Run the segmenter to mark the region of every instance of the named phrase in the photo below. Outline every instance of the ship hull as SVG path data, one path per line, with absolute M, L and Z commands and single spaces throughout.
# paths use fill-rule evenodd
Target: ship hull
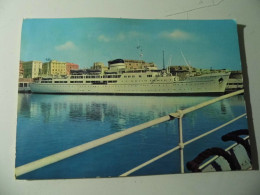
M 207 75 L 195 77 L 191 77 L 183 81 L 174 81 L 170 78 L 160 78 L 162 79 L 155 78 L 147 81 L 139 81 L 135 79 L 124 81 L 124 78 L 118 79 L 118 83 L 96 84 L 88 84 L 83 80 L 84 83 L 55 83 L 55 80 L 51 83 L 35 83 L 31 84 L 31 91 L 34 93 L 62 94 L 92 94 L 131 95 L 142 95 L 146 94 L 151 95 L 186 95 L 191 94 L 195 95 L 200 94 L 219 94 L 224 93 L 228 78 L 230 74 L 218 74 L 214 75 Z

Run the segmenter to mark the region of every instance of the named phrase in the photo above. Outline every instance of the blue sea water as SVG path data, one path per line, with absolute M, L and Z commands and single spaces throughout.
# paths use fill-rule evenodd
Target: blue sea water
M 180 96 L 176 97 L 150 96 L 106 96 L 84 95 L 58 95 L 36 94 L 19 94 L 18 99 L 18 109 L 16 155 L 16 167 L 99 138 L 118 132 L 130 127 L 143 123 L 179 110 L 187 108 L 208 100 L 214 98 L 209 96 Z M 173 120 L 152 127 L 109 143 L 31 172 L 18 177 L 18 179 L 47 179 L 70 178 L 109 177 L 116 177 L 127 171 L 176 146 L 179 140 L 178 131 L 178 120 Z M 183 120 L 183 130 L 184 142 L 220 125 L 246 112 L 244 100 L 243 96 L 237 96 L 213 104 L 186 115 Z M 247 128 L 247 119 L 243 118 L 216 132 L 189 145 L 184 148 L 184 157 L 185 163 L 191 160 L 204 150 L 211 147 L 220 147 L 225 148 L 233 143 L 221 141 L 221 136 L 230 131 Z M 166 174 L 180 173 L 179 151 L 176 151 L 171 154 L 131 174 L 131 176 L 143 175 Z M 189 172 L 186 168 L 184 172 Z

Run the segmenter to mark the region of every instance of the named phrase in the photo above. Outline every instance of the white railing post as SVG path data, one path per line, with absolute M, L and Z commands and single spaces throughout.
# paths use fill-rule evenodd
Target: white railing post
M 180 158 L 180 165 L 181 173 L 184 173 L 184 153 L 183 148 L 184 150 L 183 135 L 183 129 L 182 122 L 183 114 L 181 110 L 176 111 L 178 112 L 179 116 L 178 118 L 179 122 L 179 142 Z

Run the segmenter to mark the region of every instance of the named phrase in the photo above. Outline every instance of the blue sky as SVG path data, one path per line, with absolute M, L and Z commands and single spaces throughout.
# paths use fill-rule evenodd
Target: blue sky
M 44 62 L 46 58 L 55 59 L 59 61 L 70 62 L 79 64 L 81 68 L 91 67 L 94 62 L 102 62 L 107 66 L 107 61 L 118 58 L 127 59 L 141 59 L 150 62 L 154 62 L 161 69 L 163 65 L 162 51 L 165 50 L 165 65 L 185 65 L 181 52 L 182 51 L 188 61 L 193 67 L 202 68 L 241 70 L 236 23 L 232 20 L 213 21 L 193 20 L 148 20 L 126 19 L 90 18 L 76 18 L 72 19 L 25 19 L 23 22 L 21 48 L 21 61 L 39 60 Z M 140 49 L 136 48 L 140 45 L 144 56 L 140 57 Z

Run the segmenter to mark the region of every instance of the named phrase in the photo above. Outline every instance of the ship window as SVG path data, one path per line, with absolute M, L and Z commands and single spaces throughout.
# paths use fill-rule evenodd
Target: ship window
M 67 83 L 67 81 L 54 81 L 54 83 Z
M 19 83 L 19 87 L 23 87 L 23 83 Z
M 152 77 L 152 75 L 147 75 L 147 77 Z
M 108 81 L 108 83 L 117 83 L 117 81 Z
M 142 77 L 140 74 L 139 77 Z
M 41 83 L 52 83 L 52 81 L 41 81 Z
M 83 83 L 83 81 L 70 81 L 70 83 Z

